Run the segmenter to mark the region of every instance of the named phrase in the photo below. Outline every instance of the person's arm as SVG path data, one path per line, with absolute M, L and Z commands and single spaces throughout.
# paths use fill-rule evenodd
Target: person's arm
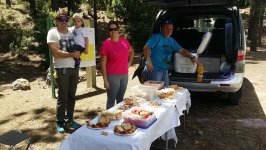
M 87 54 L 88 54 L 89 42 L 88 37 L 84 37 L 85 45 L 85 49 L 84 53 Z
M 132 64 L 132 63 L 134 56 L 134 49 L 131 47 L 130 46 L 129 59 L 128 66 L 129 68 Z
M 102 74 L 104 82 L 104 87 L 107 89 L 109 89 L 109 83 L 107 79 L 106 70 L 107 56 L 103 55 L 101 55 L 101 62 Z
M 145 45 L 143 48 L 144 54 L 144 56 L 147 62 L 146 66 L 147 64 L 147 69 L 148 71 L 152 71 L 153 70 L 153 66 L 150 55 L 150 50 L 151 50 L 149 46 Z
M 193 54 L 187 50 L 183 48 L 181 48 L 180 53 L 181 54 L 186 57 L 190 58 L 192 62 L 198 64 L 198 62 L 195 56 L 191 55 Z
M 54 57 L 59 58 L 65 58 L 69 57 L 78 58 L 76 59 L 80 58 L 80 52 L 78 51 L 72 52 L 68 52 L 61 50 L 58 48 L 58 44 L 54 42 L 50 43 L 48 43 L 49 48 L 51 51 Z

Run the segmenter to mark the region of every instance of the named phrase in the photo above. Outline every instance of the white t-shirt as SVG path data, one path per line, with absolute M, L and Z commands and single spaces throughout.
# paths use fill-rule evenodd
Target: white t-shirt
M 47 39 L 47 43 L 57 43 L 58 49 L 65 51 L 67 50 L 65 49 L 71 45 L 74 45 L 74 38 L 72 33 L 69 29 L 67 34 L 65 34 L 58 32 L 57 28 L 53 28 L 48 31 Z M 65 58 L 54 58 L 54 64 L 55 68 L 75 68 L 75 62 L 73 58 L 72 57 L 69 57 Z
M 89 35 L 89 33 L 87 29 L 83 27 L 77 28 L 76 29 L 74 25 L 73 27 L 69 28 L 70 32 L 71 30 L 74 36 L 74 41 L 76 45 L 79 45 L 83 47 L 84 49 L 85 47 L 85 41 L 84 37 L 88 37 Z

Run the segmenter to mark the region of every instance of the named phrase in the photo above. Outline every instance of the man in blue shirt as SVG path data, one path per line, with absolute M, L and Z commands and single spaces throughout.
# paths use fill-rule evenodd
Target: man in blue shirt
M 156 34 L 152 35 L 143 48 L 144 52 L 144 56 L 146 60 L 145 74 L 148 81 L 149 80 L 160 81 L 164 81 L 166 86 L 170 85 L 169 84 L 169 80 L 168 69 L 170 65 L 173 52 L 178 52 L 184 56 L 190 58 L 192 62 L 197 63 L 198 63 L 196 57 L 192 55 L 189 51 L 183 48 L 171 37 L 173 30 L 173 21 L 170 19 L 165 19 L 162 23 L 162 28 L 161 33 Z

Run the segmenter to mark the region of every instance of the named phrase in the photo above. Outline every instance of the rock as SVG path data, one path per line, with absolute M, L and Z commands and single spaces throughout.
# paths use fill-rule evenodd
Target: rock
M 23 90 L 23 91 L 27 90 L 31 90 L 30 84 L 28 80 L 21 78 L 16 80 L 12 83 L 12 88 L 14 91 L 17 90 Z
M 86 74 L 83 74 L 79 76 L 79 82 L 87 81 L 86 80 Z
M 199 135 L 203 136 L 204 132 L 202 131 L 198 131 Z
M 201 143 L 197 140 L 196 139 L 195 144 L 199 144 Z

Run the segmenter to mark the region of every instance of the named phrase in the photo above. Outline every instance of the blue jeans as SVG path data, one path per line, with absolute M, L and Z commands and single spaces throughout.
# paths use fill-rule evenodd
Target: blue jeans
M 168 70 L 164 70 L 164 71 L 153 69 L 150 73 L 147 69 L 145 65 L 145 67 L 144 72 L 147 80 L 160 81 L 164 81 L 164 86 L 169 86 L 169 77 Z

